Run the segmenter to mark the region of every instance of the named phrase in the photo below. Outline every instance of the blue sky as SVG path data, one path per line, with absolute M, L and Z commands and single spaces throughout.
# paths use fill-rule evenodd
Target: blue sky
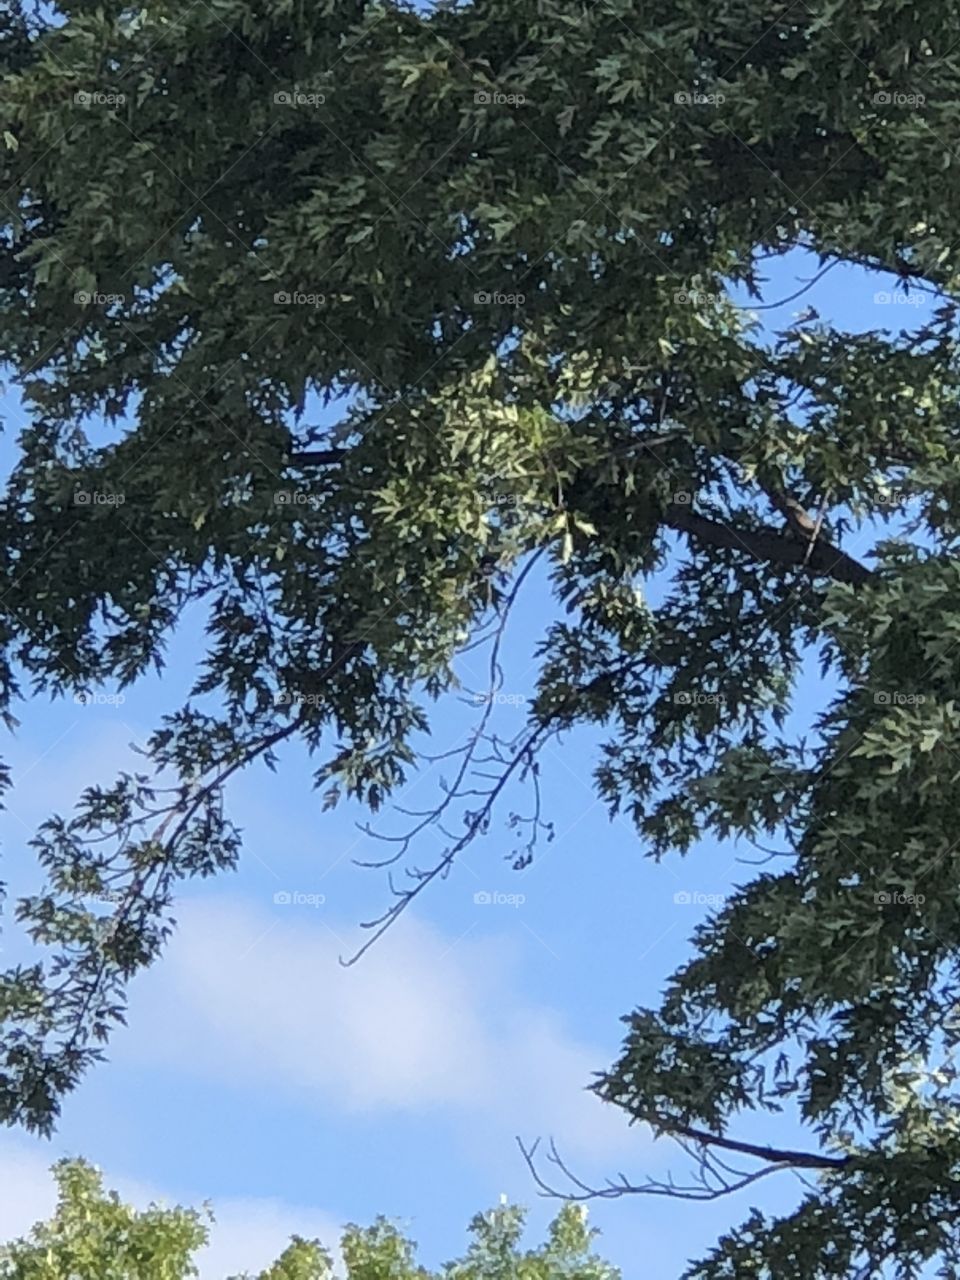
M 8 1131 L 0 1134 L 0 1239 L 23 1231 L 53 1205 L 47 1166 L 64 1154 L 82 1154 L 103 1166 L 109 1181 L 137 1200 L 211 1201 L 220 1221 L 201 1271 L 205 1280 L 264 1266 L 294 1230 L 334 1243 L 339 1224 L 386 1214 L 408 1225 L 430 1266 L 460 1254 L 469 1217 L 504 1194 L 531 1207 L 531 1240 L 556 1207 L 539 1200 L 513 1138 L 553 1137 L 578 1173 L 593 1181 L 622 1170 L 636 1179 L 686 1168 L 681 1152 L 627 1127 L 624 1117 L 584 1093 L 592 1072 L 607 1068 L 619 1053 L 620 1017 L 638 1003 L 654 1003 L 663 981 L 688 952 L 687 938 L 708 907 L 675 902 L 677 892 L 722 896 L 754 873 L 736 858 L 757 856 L 753 850 L 707 845 L 686 858 L 652 864 L 626 821 L 610 821 L 590 782 L 596 740 L 584 732 L 546 749 L 543 774 L 545 809 L 558 834 L 522 874 L 510 870 L 506 804 L 491 828 L 358 965 L 344 970 L 337 961 L 364 940 L 357 922 L 379 914 L 389 899 L 383 874 L 353 865 L 384 851 L 356 828 L 367 815 L 347 805 L 325 814 L 311 784 L 312 763 L 300 747 L 284 747 L 276 774 L 256 766 L 230 784 L 228 806 L 245 831 L 245 850 L 239 872 L 185 887 L 176 907 L 179 926 L 162 962 L 132 985 L 129 1027 L 114 1036 L 109 1059 L 66 1102 L 59 1130 L 50 1143 Z M 197 616 L 172 644 L 164 677 L 141 682 L 119 702 L 32 701 L 20 709 L 22 726 L 4 747 L 16 781 L 3 822 L 3 874 L 14 894 L 37 880 L 27 841 L 51 810 L 68 811 L 83 787 L 138 763 L 131 750 L 186 693 L 202 639 Z M 739 1198 L 702 1205 L 639 1197 L 594 1204 L 590 1219 L 602 1229 L 601 1251 L 631 1280 L 671 1280 L 754 1204 L 775 1210 L 795 1202 L 800 1185 L 786 1173 Z M 874 301 L 889 282 L 838 266 L 806 296 L 764 316 L 774 326 L 812 303 L 824 318 L 855 329 L 913 324 L 934 299 L 910 306 Z M 532 651 L 553 613 L 543 580 L 533 580 L 514 617 L 506 650 L 503 692 L 523 696 L 532 688 Z M 457 746 L 470 719 L 466 707 L 450 699 L 435 707 L 433 749 Z M 817 270 L 809 258 L 770 263 L 769 300 L 789 295 Z M 796 722 L 806 723 L 829 695 L 814 670 L 797 691 Z M 436 801 L 438 768 L 413 779 L 401 802 L 414 808 Z M 3 406 L 7 459 L 23 418 L 13 392 Z M 790 1124 L 762 1121 L 742 1135 L 803 1141 Z M 500 728 L 520 727 L 523 708 L 506 701 L 496 709 Z M 426 831 L 418 848 L 421 865 L 443 850 L 439 836 Z M 465 659 L 464 682 L 482 687 L 482 662 Z M 476 902 L 481 894 L 518 896 L 522 902 Z M 276 902 L 277 893 L 312 897 L 314 902 Z M 401 821 L 387 812 L 380 825 L 389 832 Z M 11 933 L 5 961 L 19 950 Z

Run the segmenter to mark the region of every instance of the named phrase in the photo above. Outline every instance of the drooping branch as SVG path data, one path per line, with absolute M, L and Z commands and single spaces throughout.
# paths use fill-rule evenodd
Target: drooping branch
M 457 857 L 489 823 L 491 811 L 503 790 L 516 774 L 523 781 L 530 772 L 537 776 L 536 750 L 550 729 L 549 723 L 538 725 L 518 747 L 516 740 L 509 745 L 516 750 L 504 760 L 496 738 L 487 734 L 486 730 L 493 709 L 495 694 L 501 683 L 500 651 L 511 612 L 525 580 L 539 559 L 541 551 L 530 558 L 519 574 L 501 609 L 493 635 L 489 663 L 489 686 L 485 709 L 479 724 L 469 736 L 466 746 L 451 754 L 462 756 L 456 777 L 440 805 L 421 814 L 407 814 L 420 819 L 410 832 L 398 837 L 386 837 L 363 826 L 365 833 L 399 846 L 398 851 L 388 859 L 369 865 L 386 866 L 402 859 L 412 841 L 426 826 L 435 823 L 452 841 L 440 860 L 427 870 L 409 869 L 407 873 L 413 882 L 411 887 L 396 889 L 391 878 L 390 885 L 395 901 L 378 918 L 363 923 L 362 928 L 373 930 L 372 936 L 349 959 L 340 961 L 346 966 L 354 965 L 393 924 L 397 919 L 437 877 L 446 875 Z M 487 762 L 477 758 L 476 753 L 481 743 L 491 746 L 504 770 L 487 789 L 463 791 L 462 785 L 469 772 L 476 772 L 475 765 Z M 444 831 L 441 820 L 453 801 L 466 795 L 479 795 L 482 800 L 480 807 L 465 814 L 463 833 L 457 838 Z M 534 842 L 540 826 L 538 797 L 530 840 Z M 539 782 L 535 790 L 539 798 Z

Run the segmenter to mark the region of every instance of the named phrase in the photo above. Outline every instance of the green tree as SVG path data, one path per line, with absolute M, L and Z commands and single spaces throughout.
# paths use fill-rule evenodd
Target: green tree
M 412 769 L 430 701 L 453 687 L 453 660 L 487 623 L 495 690 L 500 637 L 534 564 L 549 567 L 556 598 L 571 615 L 546 627 L 528 725 L 514 743 L 491 742 L 490 698 L 436 815 L 461 824 L 444 855 L 390 905 L 380 930 L 446 870 L 516 781 L 535 787 L 539 748 L 567 728 L 604 727 L 598 790 L 660 858 L 706 837 L 754 840 L 781 853 L 699 931 L 661 1006 L 631 1014 L 624 1055 L 598 1087 L 631 1116 L 685 1142 L 701 1161 L 742 1157 L 756 1174 L 790 1167 L 821 1179 L 796 1213 L 770 1223 L 754 1215 L 691 1276 L 866 1275 L 886 1258 L 899 1278 L 930 1258 L 958 1271 L 957 968 L 960 922 L 958 646 L 960 627 L 956 105 L 955 4 L 665 0 L 493 0 L 420 12 L 403 4 L 218 1 L 198 6 L 67 0 L 58 9 L 13 3 L 1 14 L 2 346 L 28 410 L 0 519 L 0 683 L 9 715 L 22 687 L 71 694 L 150 670 L 187 609 L 206 609 L 210 642 L 189 705 L 172 711 L 150 742 L 151 771 L 89 790 L 72 819 L 52 818 L 36 840 L 47 886 L 16 907 L 40 951 L 1 985 L 0 1116 L 44 1130 L 123 1012 L 125 982 L 161 950 L 177 881 L 235 864 L 240 840 L 222 811 L 222 786 L 239 769 L 295 738 L 318 754 L 317 784 L 378 808 Z M 826 269 L 858 267 L 878 292 L 877 328 L 854 334 L 808 310 L 770 337 L 730 289 L 765 307 L 764 261 L 803 248 Z M 738 1117 L 786 1107 L 808 1134 L 802 1151 L 773 1151 L 737 1138 Z M 827 712 L 802 728 L 789 714 L 798 676 L 812 654 L 836 692 Z M 318 397 L 352 396 L 335 429 L 310 421 Z M 494 753 L 502 774 L 478 800 L 474 764 Z M 532 857 L 539 823 L 519 828 L 518 866 Z
M 0 1280 L 184 1280 L 198 1274 L 193 1255 L 207 1242 L 210 1211 L 152 1206 L 142 1212 L 122 1203 L 117 1193 L 104 1191 L 101 1173 L 83 1160 L 64 1160 L 54 1167 L 59 1202 L 52 1220 L 35 1225 L 29 1237 L 0 1246 Z M 475 1217 L 470 1227 L 472 1242 L 463 1260 L 445 1265 L 440 1272 L 428 1271 L 416 1263 L 416 1246 L 383 1217 L 370 1228 L 346 1227 L 341 1242 L 346 1280 L 520 1280 L 620 1280 L 619 1272 L 599 1259 L 591 1248 L 597 1232 L 586 1227 L 585 1217 L 575 1206 L 565 1205 L 550 1226 L 546 1243 L 534 1250 L 521 1249 L 524 1210 L 508 1205 Z M 333 1259 L 318 1241 L 295 1237 L 274 1264 L 258 1274 L 257 1280 L 334 1280 Z M 230 1280 L 254 1280 L 247 1272 Z
M 142 1280 L 176 1280 L 196 1274 L 190 1258 L 207 1240 L 206 1214 L 183 1208 L 166 1209 L 152 1205 L 142 1212 L 122 1203 L 116 1192 L 105 1192 L 100 1172 L 82 1160 L 63 1160 L 53 1168 L 58 1190 L 58 1204 L 52 1219 L 34 1226 L 29 1237 L 0 1246 L 0 1276 L 7 1280 L 125 1280 L 135 1276 Z

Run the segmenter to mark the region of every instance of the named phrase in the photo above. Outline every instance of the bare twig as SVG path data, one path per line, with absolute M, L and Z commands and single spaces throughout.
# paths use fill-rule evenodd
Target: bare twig
M 540 1139 L 528 1146 L 518 1137 L 516 1141 L 529 1171 L 542 1195 L 552 1198 L 573 1201 L 617 1198 L 628 1195 L 649 1195 L 700 1201 L 715 1200 L 741 1190 L 776 1172 L 806 1169 L 836 1171 L 849 1167 L 852 1156 L 834 1157 L 813 1152 L 804 1152 L 758 1145 L 727 1138 L 685 1125 L 665 1122 L 660 1132 L 675 1139 L 683 1150 L 693 1161 L 695 1167 L 691 1182 L 682 1184 L 675 1182 L 670 1174 L 664 1181 L 650 1178 L 641 1183 L 632 1182 L 622 1173 L 606 1180 L 603 1186 L 590 1185 L 574 1174 L 558 1152 L 555 1142 L 551 1138 L 545 1160 L 561 1173 L 574 1190 L 562 1190 L 550 1184 L 539 1171 L 536 1160 Z M 735 1153 L 750 1159 L 761 1160 L 764 1167 L 751 1171 L 734 1168 L 717 1154 L 718 1150 Z

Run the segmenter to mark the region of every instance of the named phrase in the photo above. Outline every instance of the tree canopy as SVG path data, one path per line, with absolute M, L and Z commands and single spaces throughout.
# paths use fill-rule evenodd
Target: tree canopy
M 0 1245 L 0 1279 L 7 1280 L 183 1280 L 198 1275 L 196 1254 L 208 1240 L 211 1211 L 152 1205 L 142 1212 L 124 1203 L 116 1192 L 104 1190 L 102 1173 L 84 1160 L 62 1160 L 53 1169 L 59 1191 L 55 1216 L 35 1226 L 28 1237 Z M 566 1205 L 551 1223 L 545 1243 L 535 1250 L 525 1250 L 521 1243 L 525 1212 L 509 1204 L 475 1216 L 470 1226 L 472 1240 L 463 1258 L 430 1272 L 416 1262 L 416 1247 L 395 1225 L 381 1217 L 372 1227 L 347 1226 L 340 1242 L 346 1280 L 512 1280 L 521 1275 L 528 1280 L 620 1280 L 619 1272 L 595 1255 L 591 1246 L 597 1233 L 587 1227 L 585 1215 L 574 1205 Z M 255 1280 L 335 1280 L 333 1257 L 320 1241 L 294 1237 L 275 1263 L 258 1273 Z M 254 1280 L 252 1273 L 245 1272 L 228 1280 Z
M 161 951 L 177 882 L 235 864 L 241 843 L 221 805 L 224 782 L 289 739 L 313 750 L 327 804 L 347 795 L 377 809 L 414 768 L 431 701 L 453 688 L 456 655 L 485 637 L 494 691 L 501 634 L 535 564 L 547 567 L 561 614 L 540 637 L 538 682 L 523 735 L 491 742 L 488 702 L 435 816 L 460 825 L 437 864 L 416 871 L 377 926 L 382 930 L 488 828 L 506 784 L 536 784 L 537 752 L 550 737 L 589 724 L 605 734 L 596 787 L 658 858 L 710 837 L 774 845 L 777 857 L 695 933 L 692 960 L 671 978 L 661 1007 L 631 1013 L 622 1057 L 597 1085 L 602 1095 L 707 1159 L 743 1158 L 754 1176 L 788 1167 L 820 1178 L 796 1212 L 771 1222 L 754 1213 L 691 1277 L 846 1276 L 888 1264 L 904 1279 L 930 1258 L 960 1276 L 955 1010 L 960 916 L 957 843 L 960 452 L 957 339 L 958 64 L 954 4 L 697 1 L 484 0 L 423 11 L 403 4 L 213 1 L 197 6 L 78 0 L 51 9 L 14 2 L 0 17 L 1 344 L 28 418 L 0 513 L 2 699 L 8 715 L 25 691 L 80 692 L 160 666 L 166 641 L 192 606 L 207 610 L 209 643 L 191 700 L 156 729 L 145 774 L 92 786 L 72 818 L 52 818 L 36 839 L 47 887 L 16 907 L 40 949 L 37 964 L 8 971 L 1 985 L 0 1116 L 44 1131 L 122 1013 L 125 982 Z M 794 249 L 874 275 L 878 325 L 853 333 L 807 309 L 771 336 L 761 324 L 766 263 Z M 737 1140 L 738 1118 L 783 1108 L 795 1113 L 809 1146 L 781 1152 Z M 800 729 L 791 714 L 799 673 L 813 660 L 835 693 L 825 714 Z M 350 401 L 335 428 L 312 420 L 340 394 Z M 479 754 L 497 781 L 473 784 Z M 516 863 L 534 856 L 537 819 Z

